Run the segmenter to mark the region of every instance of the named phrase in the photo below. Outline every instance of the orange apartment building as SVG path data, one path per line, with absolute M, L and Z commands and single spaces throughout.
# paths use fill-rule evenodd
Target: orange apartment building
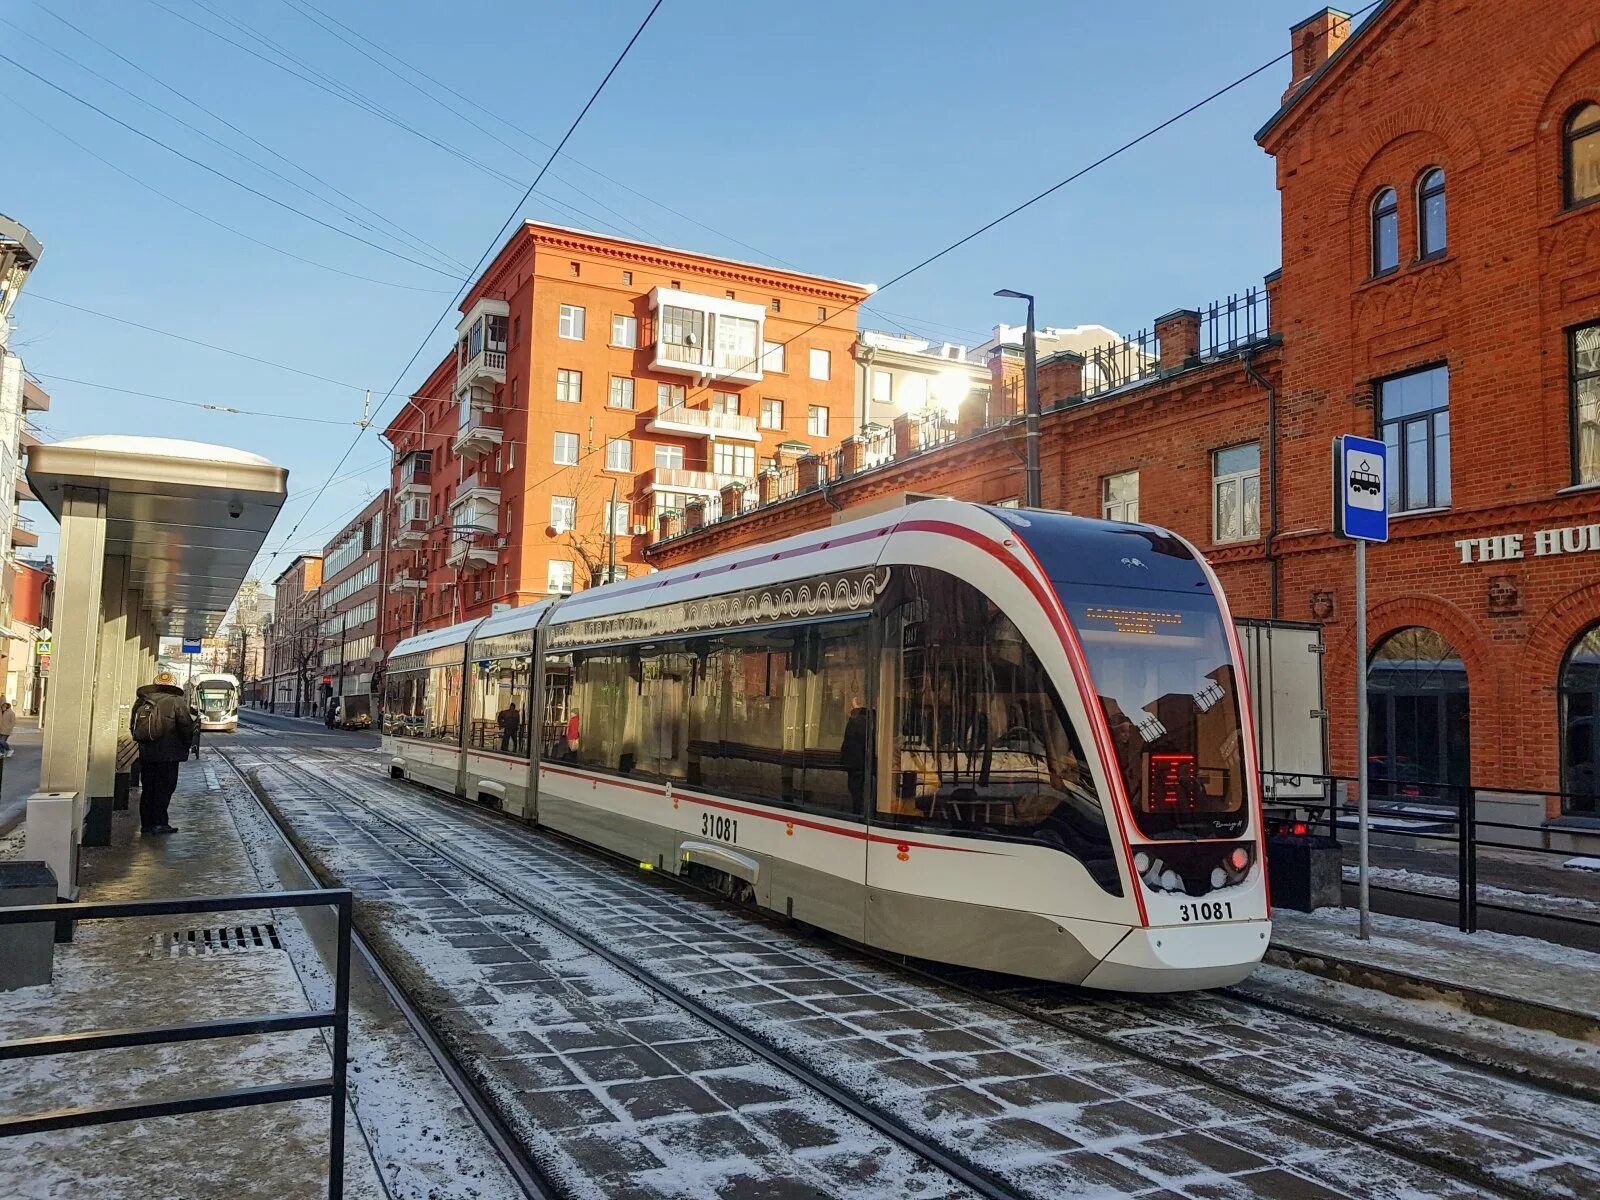
M 753 480 L 766 467 L 791 463 L 853 431 L 856 307 L 871 292 L 866 286 L 528 221 L 513 234 L 463 301 L 456 346 L 392 420 L 384 434 L 394 449 L 389 565 L 383 640 L 386 650 L 411 633 L 601 583 L 648 569 L 642 547 L 663 516 Z

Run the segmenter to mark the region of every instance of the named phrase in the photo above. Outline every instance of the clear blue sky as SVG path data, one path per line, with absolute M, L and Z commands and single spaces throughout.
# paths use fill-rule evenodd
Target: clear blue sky
M 1317 9 L 1311 0 L 976 5 L 954 0 L 821 0 L 784 6 L 740 0 L 668 0 L 539 190 L 523 214 L 874 283 L 885 279 L 1288 47 L 1288 27 Z M 429 0 L 0 0 L 0 50 L 74 95 L 263 192 L 415 260 L 433 257 L 402 240 L 369 231 L 22 35 L 21 30 L 307 187 L 352 208 L 295 168 L 307 170 L 459 262 L 475 263 L 547 152 L 530 137 L 556 141 L 649 5 L 643 0 L 557 5 L 491 0 L 447 8 Z M 453 280 L 345 238 L 222 181 L 0 61 L 0 104 L 6 143 L 0 210 L 32 228 L 47 250 L 17 309 L 14 345 L 32 372 L 206 403 L 354 423 L 362 392 L 255 365 L 29 298 L 35 292 L 370 388 L 381 397 L 450 298 Z M 999 286 L 1037 293 L 1042 324 L 1097 322 L 1130 332 L 1160 313 L 1254 285 L 1279 262 L 1278 205 L 1271 162 L 1251 140 L 1288 82 L 1287 61 L 878 298 L 861 324 L 978 341 L 995 321 L 1020 319 L 1020 306 L 991 298 Z M 50 438 L 97 432 L 151 433 L 247 447 L 291 469 L 291 500 L 269 542 L 273 575 L 300 549 L 315 549 L 384 482 L 385 447 L 370 431 L 322 500 L 306 506 L 356 429 L 277 418 L 218 414 L 45 378 L 55 404 L 42 422 Z M 175 13 L 271 56 L 271 49 L 212 13 L 225 14 L 429 136 L 521 182 L 513 185 L 209 35 Z M 505 118 L 503 125 L 446 96 L 496 137 L 455 116 L 339 41 L 296 9 L 329 15 Z M 175 199 L 260 240 L 340 270 L 442 294 L 377 285 L 320 270 L 208 224 L 86 154 L 17 105 Z M 286 165 L 49 16 L 51 10 L 296 164 Z M 449 345 L 439 332 L 399 388 L 414 388 Z

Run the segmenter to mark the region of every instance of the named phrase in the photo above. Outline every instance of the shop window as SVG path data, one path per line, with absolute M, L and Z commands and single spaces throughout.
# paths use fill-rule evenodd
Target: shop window
M 1600 483 L 1600 324 L 1594 324 L 1571 331 L 1569 355 L 1571 383 L 1574 482 L 1578 484 Z
M 1374 199 L 1371 208 L 1371 274 L 1376 277 L 1397 270 L 1399 255 L 1398 220 L 1398 202 L 1394 188 L 1383 188 Z
M 1444 255 L 1447 248 L 1445 182 L 1443 169 L 1433 168 L 1424 172 L 1419 181 L 1417 194 L 1419 258 L 1428 259 Z
M 1572 207 L 1600 199 L 1600 103 L 1586 102 L 1573 111 L 1566 122 L 1564 142 L 1565 205 Z
M 1251 540 L 1260 537 L 1260 453 L 1259 442 L 1217 450 L 1213 454 L 1213 487 L 1214 541 L 1219 543 Z
M 1105 520 L 1135 522 L 1139 520 L 1139 478 L 1137 470 L 1104 477 L 1102 481 L 1102 515 Z
M 1387 446 L 1388 470 L 1388 508 L 1391 513 L 1447 508 L 1451 505 L 1448 367 L 1436 366 L 1383 381 L 1378 384 L 1380 435 Z
M 1468 673 L 1458 652 L 1440 633 L 1427 627 L 1412 626 L 1391 633 L 1372 653 L 1368 667 L 1369 765 L 1372 796 L 1391 802 L 1456 806 L 1460 788 L 1468 784 L 1470 761 Z
M 1591 626 L 1573 642 L 1563 661 L 1559 682 L 1559 691 L 1563 814 L 1592 817 L 1600 816 L 1600 623 Z

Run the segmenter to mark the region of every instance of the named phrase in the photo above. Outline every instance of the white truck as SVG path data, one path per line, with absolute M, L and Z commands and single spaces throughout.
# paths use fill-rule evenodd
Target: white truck
M 1327 803 L 1327 716 L 1323 688 L 1323 646 L 1320 626 L 1316 624 L 1243 618 L 1236 621 L 1240 633 L 1252 703 L 1262 781 L 1263 802 L 1270 830 L 1286 821 L 1294 822 L 1303 805 L 1315 811 Z

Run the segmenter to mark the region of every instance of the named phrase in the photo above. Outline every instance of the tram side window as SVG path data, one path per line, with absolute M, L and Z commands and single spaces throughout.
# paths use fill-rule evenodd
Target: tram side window
M 893 716 L 892 761 L 885 786 L 877 788 L 878 817 L 886 823 L 970 835 L 1038 841 L 1076 856 L 1105 891 L 1121 894 L 1109 832 L 1082 744 L 1038 658 L 1015 625 L 974 587 L 950 575 L 924 567 L 902 572 L 898 611 L 899 644 L 893 671 L 897 709 Z
M 431 668 L 428 689 L 428 708 L 426 732 L 422 735 L 433 740 L 460 743 L 460 730 L 462 667 L 458 663 L 447 666 Z
M 542 718 L 540 728 L 540 757 L 552 761 L 575 761 L 581 733 L 578 711 L 573 701 L 573 656 L 568 654 L 546 656 Z
M 575 652 L 573 656 L 572 712 L 577 718 L 579 736 L 573 749 L 575 761 L 583 765 L 632 774 L 637 754 L 627 735 L 629 715 L 637 688 L 637 656 L 627 648 Z
M 428 670 L 416 670 L 390 674 L 386 679 L 383 709 L 383 732 L 391 736 L 419 738 L 426 736 Z
M 471 748 L 523 758 L 528 756 L 530 729 L 528 721 L 532 660 L 524 657 L 485 660 L 472 664 L 472 684 L 470 696 L 468 744 Z

